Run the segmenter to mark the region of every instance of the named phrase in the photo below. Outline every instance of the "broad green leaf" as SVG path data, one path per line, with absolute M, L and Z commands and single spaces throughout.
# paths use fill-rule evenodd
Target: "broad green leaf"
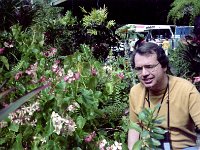
M 81 129 L 83 128 L 86 122 L 86 119 L 81 116 L 78 116 L 76 120 L 77 127 Z
M 140 140 L 138 140 L 134 145 L 132 149 L 133 150 L 141 150 L 142 146 L 142 141 Z
M 151 130 L 155 133 L 161 134 L 165 134 L 166 131 L 163 129 L 159 127 L 155 127 Z
M 0 61 L 2 61 L 6 67 L 7 70 L 9 70 L 9 66 L 8 59 L 4 56 L 0 56 Z
M 149 138 L 150 136 L 150 134 L 148 130 L 143 130 L 141 134 L 140 133 L 141 137 L 144 137 Z
M 150 133 L 150 136 L 156 139 L 161 140 L 159 139 L 164 139 L 164 135 L 155 133 Z
M 131 121 L 130 123 L 130 127 L 128 128 L 133 129 L 134 129 L 140 133 L 142 132 L 142 129 L 138 124 Z
M 37 94 L 42 90 L 48 87 L 50 84 L 46 84 L 46 85 L 39 87 L 32 91 L 20 98 L 16 101 L 15 102 L 10 104 L 9 106 L 5 108 L 0 111 L 0 121 L 6 118 L 9 114 L 10 113 L 14 111 L 20 107 L 20 106 L 26 102 L 31 98 Z
M 6 141 L 6 139 L 4 138 L 0 138 L 0 145 L 4 144 Z
M 142 121 L 146 119 L 147 119 L 148 115 L 147 117 L 146 115 L 143 111 L 139 113 L 138 118 Z
M 159 146 L 160 145 L 160 141 L 153 138 L 151 138 L 152 141 L 154 146 Z
M 66 87 L 66 82 L 63 81 L 65 80 L 62 81 L 56 85 L 56 89 L 57 88 L 60 90 L 64 90 Z
M 13 123 L 11 123 L 9 127 L 9 130 L 16 132 L 18 132 L 19 128 L 19 124 Z

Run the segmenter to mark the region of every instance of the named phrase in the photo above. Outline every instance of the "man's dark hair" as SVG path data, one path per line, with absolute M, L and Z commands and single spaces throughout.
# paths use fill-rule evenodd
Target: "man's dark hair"
M 144 55 L 155 54 L 153 53 L 157 54 L 157 59 L 160 64 L 161 64 L 162 68 L 163 68 L 167 67 L 169 70 L 169 62 L 168 58 L 165 53 L 165 52 L 162 47 L 157 45 L 157 44 L 151 42 L 147 42 L 145 43 L 144 43 L 134 51 L 131 57 L 131 64 L 132 68 L 135 68 L 135 56 L 137 53 L 141 55 Z

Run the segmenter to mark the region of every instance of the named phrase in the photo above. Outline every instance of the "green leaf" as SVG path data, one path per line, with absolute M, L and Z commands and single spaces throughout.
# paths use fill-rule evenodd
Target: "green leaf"
M 108 83 L 106 83 L 106 90 L 108 94 L 112 94 L 114 90 L 113 84 L 110 82 Z
M 150 136 L 150 134 L 148 130 L 143 130 L 141 134 L 141 137 L 144 137 L 149 138 Z
M 155 127 L 151 130 L 155 133 L 161 134 L 165 134 L 166 131 L 163 129 L 159 127 Z
M 130 123 L 130 127 L 128 128 L 133 129 L 134 129 L 140 133 L 142 132 L 142 128 L 136 123 L 131 121 Z
M 2 61 L 6 67 L 7 69 L 8 70 L 9 70 L 9 66 L 8 59 L 4 56 L 0 56 L 0 61 Z
M 64 90 L 66 87 L 66 82 L 62 81 L 56 85 L 56 89 L 57 88 L 60 90 Z
M 10 130 L 16 132 L 18 132 L 19 128 L 19 124 L 13 123 L 11 123 L 9 127 Z
M 142 141 L 140 140 L 138 140 L 134 145 L 132 149 L 133 150 L 140 150 L 142 147 Z
M 53 133 L 54 129 L 54 127 L 51 119 L 49 119 L 47 123 L 47 126 L 45 128 L 45 136 L 48 137 Z
M 48 87 L 50 84 L 46 84 L 46 85 L 39 87 L 32 91 L 20 98 L 15 102 L 10 104 L 9 106 L 5 108 L 0 111 L 0 121 L 4 119 L 8 116 L 8 114 L 14 111 L 20 107 L 20 106 L 26 102 L 31 98 L 37 94 L 42 90 Z
M 22 136 L 23 135 L 19 134 L 16 136 L 16 140 L 12 147 L 12 150 L 23 150 L 22 141 Z
M 17 88 L 12 87 L 14 88 L 11 88 L 1 93 L 0 94 L 0 100 L 5 96 Z
M 83 128 L 86 122 L 86 119 L 81 116 L 78 116 L 76 120 L 77 127 L 81 129 Z
M 146 120 L 148 116 L 146 116 L 146 115 L 143 111 L 139 113 L 138 117 L 141 121 Z
M 164 139 L 164 135 L 155 133 L 150 133 L 150 136 L 156 139 L 161 140 L 159 139 Z
M 160 145 L 160 141 L 153 138 L 151 138 L 152 141 L 154 146 L 159 146 Z
M 0 138 L 0 145 L 4 144 L 5 142 L 6 144 L 6 139 L 4 138 Z M 1 148 L 1 147 L 0 146 L 0 148 Z

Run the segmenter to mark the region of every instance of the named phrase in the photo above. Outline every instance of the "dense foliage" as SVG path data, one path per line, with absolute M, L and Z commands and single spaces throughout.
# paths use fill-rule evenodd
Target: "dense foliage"
M 68 11 L 64 16 L 60 15 L 56 17 L 55 12 L 59 10 L 41 6 L 39 11 L 44 13 L 36 13 L 36 18 L 33 18 L 31 26 L 25 29 L 19 24 L 12 25 L 10 30 L 1 32 L 0 47 L 0 74 L 0 83 L 6 83 L 0 89 L 2 93 L 14 86 L 18 90 L 0 98 L 0 108 L 6 108 L 11 103 L 28 92 L 40 86 L 48 84 L 49 86 L 18 109 L 10 114 L 6 119 L 0 122 L 0 148 L 7 149 L 93 149 L 110 148 L 127 149 L 126 139 L 128 127 L 128 118 L 125 111 L 128 106 L 128 92 L 134 81 L 134 77 L 129 64 L 129 61 L 124 58 L 115 59 L 111 56 L 107 61 L 106 57 L 110 54 L 109 46 L 113 41 L 109 41 L 109 35 L 114 36 L 110 28 L 115 22 L 106 22 L 107 13 L 106 8 L 95 10 L 85 15 L 82 22 L 78 22 Z M 95 22 L 95 18 L 89 19 L 96 13 L 102 13 L 101 19 Z M 108 51 L 105 56 L 100 50 L 104 50 Z M 98 52 L 94 47 L 99 45 Z M 82 40 L 82 36 L 90 37 Z M 92 25 L 86 23 L 94 21 Z
M 179 24 L 179 22 L 182 22 L 183 25 L 193 25 L 194 19 L 198 14 L 199 16 L 200 10 L 200 5 L 199 0 L 174 0 L 172 4 L 171 5 L 171 9 L 168 14 L 168 21 L 171 20 L 175 23 L 173 24 Z

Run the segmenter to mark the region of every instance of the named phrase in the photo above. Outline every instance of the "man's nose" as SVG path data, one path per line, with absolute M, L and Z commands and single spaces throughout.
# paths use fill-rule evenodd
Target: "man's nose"
M 149 71 L 144 67 L 142 67 L 142 75 L 144 76 L 149 74 Z

